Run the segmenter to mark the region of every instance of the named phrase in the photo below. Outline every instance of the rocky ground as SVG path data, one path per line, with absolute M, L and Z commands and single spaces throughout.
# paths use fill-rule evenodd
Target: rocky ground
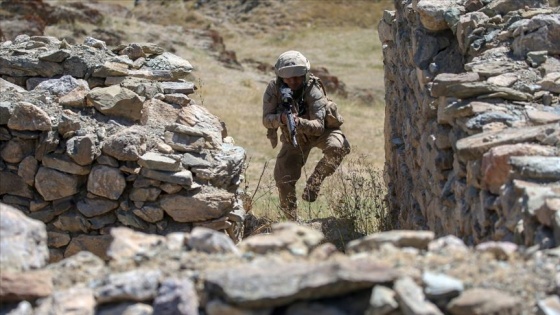
M 107 262 L 88 252 L 82 252 L 56 263 L 47 265 L 46 231 L 40 222 L 25 218 L 13 208 L 0 204 L 0 232 L 4 235 L 0 244 L 2 250 L 0 292 L 0 314 L 197 314 L 455 314 L 558 314 L 559 307 L 560 279 L 558 272 L 559 248 L 543 251 L 518 247 L 509 243 L 491 241 L 470 249 L 460 240 L 452 236 L 435 239 L 430 231 L 394 231 L 375 234 L 348 243 L 343 253 L 324 240 L 323 233 L 294 223 L 275 224 L 270 234 L 253 235 L 235 246 L 225 234 L 199 227 L 188 233 L 172 233 L 165 236 L 144 234 L 122 227 L 111 230 L 113 241 L 107 252 Z

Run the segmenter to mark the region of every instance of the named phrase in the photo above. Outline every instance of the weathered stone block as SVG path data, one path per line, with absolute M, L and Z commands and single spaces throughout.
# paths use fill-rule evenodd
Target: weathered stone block
M 28 218 L 20 211 L 6 204 L 0 203 L 0 250 L 2 254 L 0 257 L 0 269 L 3 270 L 2 274 L 6 271 L 24 271 L 41 268 L 45 266 L 48 260 L 47 237 L 46 226 L 41 222 Z
M 65 173 L 49 168 L 41 166 L 37 172 L 35 179 L 35 186 L 38 192 L 40 193 L 44 200 L 50 201 L 63 198 L 74 195 L 78 193 L 83 180 L 80 176 Z
M 177 222 L 192 222 L 203 221 L 218 218 L 224 216 L 227 212 L 232 210 L 234 195 L 225 190 L 215 190 L 203 191 L 185 195 L 180 194 L 174 195 L 166 195 L 161 197 L 159 202 L 161 207 L 170 216 Z
M 50 117 L 45 111 L 38 107 L 28 102 L 19 102 L 14 106 L 12 114 L 8 121 L 8 128 L 15 130 L 46 131 L 50 131 L 52 127 Z
M 123 117 L 136 121 L 140 120 L 142 116 L 143 102 L 136 93 L 116 85 L 104 88 L 97 88 L 90 91 L 86 97 L 88 104 L 92 104 L 95 108 L 105 115 Z
M 126 186 L 125 177 L 118 169 L 103 165 L 99 165 L 94 167 L 88 177 L 87 190 L 96 195 L 113 200 L 119 199 Z

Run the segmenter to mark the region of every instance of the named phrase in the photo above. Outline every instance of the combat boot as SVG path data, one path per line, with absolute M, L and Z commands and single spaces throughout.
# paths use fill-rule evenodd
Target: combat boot
M 296 222 L 298 218 L 297 213 L 297 199 L 294 192 L 291 190 L 295 190 L 295 187 L 288 186 L 284 186 L 280 185 L 279 188 L 280 207 L 279 207 L 282 212 L 288 219 Z
M 292 208 L 290 209 L 285 209 L 287 210 L 282 209 L 283 213 L 286 215 L 287 219 L 291 220 L 292 221 L 298 221 L 297 209 Z
M 320 186 L 316 185 L 306 185 L 306 186 L 302 195 L 302 199 L 308 202 L 312 202 L 316 201 L 317 198 L 320 190 Z
M 316 201 L 320 191 L 320 187 L 324 178 L 325 177 L 321 175 L 317 172 L 314 172 L 310 177 L 307 182 L 306 186 L 302 195 L 302 199 L 308 202 L 312 202 Z
M 328 155 L 330 156 L 325 156 L 319 161 L 310 177 L 308 178 L 307 183 L 302 196 L 302 199 L 309 202 L 315 202 L 319 194 L 321 184 L 325 178 L 333 174 L 335 170 L 341 162 L 344 155 L 340 154 L 336 154 L 337 151 L 333 151 L 335 152 Z

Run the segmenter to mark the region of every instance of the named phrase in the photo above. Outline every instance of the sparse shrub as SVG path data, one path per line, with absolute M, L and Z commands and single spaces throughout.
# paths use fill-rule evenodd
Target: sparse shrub
M 388 212 L 386 198 L 387 190 L 383 178 L 383 170 L 376 168 L 363 156 L 358 157 L 351 157 L 335 173 L 325 186 L 323 190 L 323 194 L 327 201 L 326 203 L 329 211 L 337 218 L 350 220 L 353 224 L 355 231 L 360 234 L 365 235 L 371 234 L 375 232 L 390 230 L 392 227 L 392 219 Z
M 246 173 L 251 166 L 251 158 L 249 158 L 244 170 L 245 174 L 245 180 L 242 193 L 241 194 L 245 210 L 252 215 L 264 218 L 270 222 L 278 222 L 283 219 L 279 209 L 279 201 L 276 192 L 276 188 L 272 174 L 267 162 L 264 163 L 259 177 L 255 182 L 251 182 L 251 180 Z M 255 212 L 251 213 L 253 209 L 259 209 Z

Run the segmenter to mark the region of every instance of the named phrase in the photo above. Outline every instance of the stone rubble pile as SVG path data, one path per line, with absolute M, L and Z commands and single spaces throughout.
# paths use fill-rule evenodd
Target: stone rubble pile
M 541 248 L 560 247 L 560 40 L 560 8 L 549 6 L 546 0 L 455 1 L 411 0 L 395 2 L 395 11 L 386 11 L 378 28 L 384 51 L 386 98 L 386 166 L 391 210 L 399 212 L 398 219 L 401 229 L 429 229 L 439 235 L 454 234 L 470 245 L 492 240 L 510 241 L 528 246 L 537 245 Z
M 51 261 L 57 261 L 86 249 L 103 257 L 111 241 L 110 227 L 124 226 L 156 234 L 165 234 L 175 231 L 189 232 L 193 227 L 201 226 L 227 232 L 236 242 L 241 239 L 245 212 L 237 196 L 246 152 L 234 144 L 221 121 L 204 107 L 188 98 L 197 88 L 187 80 L 193 68 L 189 62 L 151 43 L 134 43 L 109 49 L 104 42 L 90 37 L 81 45 L 71 45 L 54 37 L 20 35 L 13 40 L 0 43 L 0 196 L 3 203 L 13 205 L 30 217 L 43 222 L 47 225 Z
M 165 236 L 138 232 L 123 226 L 111 229 L 112 241 L 107 252 L 108 262 L 85 250 L 48 266 L 47 229 L 43 223 L 27 217 L 17 209 L 0 203 L 0 313 L 13 315 L 34 314 L 125 314 L 132 315 L 169 314 L 246 315 L 297 314 L 395 314 L 540 314 L 551 315 L 560 312 L 560 274 L 557 270 L 560 250 L 528 251 L 509 242 L 486 242 L 472 249 L 455 236 L 438 238 L 430 231 L 392 231 L 373 234 L 346 244 L 346 254 L 339 252 L 333 244 L 324 242 L 324 235 L 319 231 L 290 222 L 274 224 L 271 234 L 259 234 L 248 237 L 236 245 L 223 233 L 203 227 L 195 227 L 190 233 L 175 232 Z

